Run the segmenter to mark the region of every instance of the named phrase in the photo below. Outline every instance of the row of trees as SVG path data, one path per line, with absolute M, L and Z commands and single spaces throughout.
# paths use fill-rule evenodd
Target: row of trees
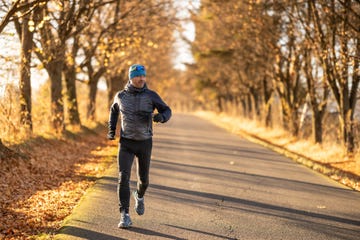
M 198 79 L 193 87 L 200 92 L 206 92 L 199 101 L 210 103 L 216 102 L 219 109 L 223 110 L 230 102 L 232 106 L 242 106 L 243 112 L 246 116 L 255 116 L 265 122 L 268 127 L 272 124 L 272 107 L 276 101 L 281 105 L 282 126 L 295 136 L 299 135 L 300 113 L 306 103 L 310 106 L 312 118 L 312 132 L 314 142 L 319 143 L 323 142 L 323 119 L 326 111 L 333 110 L 328 106 L 332 103 L 336 103 L 340 124 L 341 138 L 348 153 L 353 153 L 355 149 L 354 114 L 359 91 L 360 73 L 360 0 L 315 0 L 293 1 L 288 0 L 274 1 L 239 1 L 233 0 L 225 1 L 203 0 L 199 14 L 194 13 L 192 18 L 196 26 L 196 38 L 192 45 L 192 50 L 197 62 L 189 68 Z
M 254 0 L 242 1 L 230 0 L 226 1 L 202 0 L 200 9 L 191 16 L 196 28 L 196 41 L 189 41 L 196 64 L 189 64 L 186 73 L 173 70 L 174 44 L 174 32 L 179 14 L 172 0 L 105 0 L 82 0 L 76 1 L 54 0 L 10 0 L 1 2 L 2 18 L 0 24 L 0 34 L 9 23 L 13 23 L 21 41 L 20 78 L 21 125 L 32 131 L 31 104 L 31 68 L 40 64 L 48 73 L 51 89 L 51 125 L 54 130 L 61 133 L 65 128 L 65 111 L 71 125 L 80 125 L 76 86 L 76 82 L 80 81 L 89 87 L 87 119 L 95 119 L 95 103 L 100 79 L 105 79 L 108 91 L 107 103 L 111 101 L 116 91 L 127 82 L 127 67 L 133 62 L 141 62 L 149 66 L 149 76 L 156 76 L 157 81 L 152 84 L 170 103 L 180 105 L 188 104 L 191 100 L 189 92 L 194 91 L 195 102 L 204 106 L 215 106 L 221 111 L 230 105 L 234 108 L 242 109 L 245 116 L 259 118 L 268 126 L 272 125 L 275 105 L 281 105 L 282 126 L 296 136 L 300 134 L 301 112 L 306 105 L 311 108 L 313 141 L 317 143 L 322 143 L 325 112 L 334 111 L 333 102 L 338 113 L 341 138 L 348 153 L 355 151 L 355 111 L 360 79 L 359 71 L 360 41 L 360 0 L 315 0 L 293 1 L 288 0 L 274 1 Z M 188 78 L 186 82 L 179 80 L 184 77 Z
M 171 72 L 165 70 L 172 69 L 171 55 L 174 41 L 173 32 L 176 27 L 175 10 L 170 0 L 152 1 L 132 0 L 134 1 L 122 0 L 18 0 L 14 1 L 2 1 L 1 6 L 3 17 L 0 24 L 0 33 L 10 24 L 14 24 L 21 43 L 20 70 L 20 103 L 21 125 L 30 131 L 33 131 L 32 115 L 31 68 L 38 64 L 48 73 L 50 84 L 51 106 L 51 123 L 52 129 L 59 133 L 65 131 L 65 110 L 68 117 L 69 125 L 81 125 L 77 99 L 76 82 L 80 81 L 87 85 L 89 89 L 87 119 L 95 119 L 95 105 L 98 88 L 98 83 L 101 78 L 106 80 L 108 91 L 108 98 L 106 104 L 111 102 L 116 91 L 123 87 L 127 81 L 127 69 L 132 63 L 139 62 L 151 66 L 148 70 L 150 77 L 155 70 L 162 79 L 166 79 Z

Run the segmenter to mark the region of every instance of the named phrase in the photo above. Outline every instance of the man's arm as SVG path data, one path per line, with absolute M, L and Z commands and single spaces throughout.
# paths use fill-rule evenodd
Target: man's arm
M 158 114 L 154 115 L 154 121 L 157 122 L 165 123 L 166 122 L 171 118 L 172 112 L 170 108 L 161 98 L 157 93 L 152 91 L 151 94 L 153 95 L 151 95 L 154 106 L 154 107 L 158 112 Z
M 116 132 L 116 127 L 119 115 L 119 105 L 117 100 L 118 94 L 115 97 L 113 104 L 111 105 L 109 117 L 108 126 L 108 131 L 107 138 L 114 141 Z

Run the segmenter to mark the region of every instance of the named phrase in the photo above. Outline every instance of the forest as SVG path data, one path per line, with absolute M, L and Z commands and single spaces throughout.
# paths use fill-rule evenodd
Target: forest
M 34 139 L 51 137 L 52 141 L 60 141 L 77 130 L 94 128 L 99 124 L 106 127 L 110 106 L 116 93 L 128 82 L 128 67 L 136 62 L 146 66 L 148 87 L 157 91 L 172 108 L 174 112 L 186 112 L 207 111 L 217 114 L 221 113 L 256 122 L 266 129 L 282 129 L 292 138 L 310 141 L 313 145 L 322 146 L 326 143 L 336 144 L 342 149 L 344 160 L 358 162 L 360 134 L 359 84 L 360 80 L 360 0 L 352 0 L 182 0 L 1 0 L 0 5 L 0 87 L 0 153 L 1 173 L 5 174 L 10 167 L 4 163 L 14 156 L 27 159 L 17 147 Z M 0 189 L 6 189 L 8 183 L 0 184 Z M 55 166 L 59 167 L 62 160 L 58 158 Z M 65 144 L 67 151 L 73 151 Z M 186 59 L 178 56 L 188 55 Z

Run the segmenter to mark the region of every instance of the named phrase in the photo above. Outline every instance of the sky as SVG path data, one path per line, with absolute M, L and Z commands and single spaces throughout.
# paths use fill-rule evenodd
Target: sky
M 182 18 L 182 26 L 185 31 L 181 33 L 189 40 L 194 42 L 195 36 L 195 26 L 193 22 L 189 20 L 190 15 L 189 10 L 195 11 L 199 9 L 200 5 L 200 0 L 181 0 L 179 1 L 175 1 L 175 5 L 179 7 L 181 11 L 178 11 L 177 17 Z M 177 51 L 177 56 L 174 60 L 174 67 L 181 70 L 185 70 L 186 66 L 182 63 L 193 63 L 193 58 L 190 50 L 190 46 L 180 38 L 180 33 L 175 31 L 175 37 L 179 40 L 175 44 L 175 48 Z

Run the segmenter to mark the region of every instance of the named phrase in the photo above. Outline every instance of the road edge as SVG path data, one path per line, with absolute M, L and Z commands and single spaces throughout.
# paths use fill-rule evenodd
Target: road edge
M 250 141 L 256 143 L 260 144 L 263 146 L 273 150 L 292 159 L 294 161 L 307 167 L 328 177 L 356 191 L 360 191 L 360 187 L 359 184 L 360 180 L 360 176 L 354 174 L 332 166 L 330 164 L 322 163 L 304 156 L 300 154 L 284 148 L 265 139 L 263 139 L 255 135 L 250 134 L 243 131 L 239 130 L 237 134 L 238 134 Z

